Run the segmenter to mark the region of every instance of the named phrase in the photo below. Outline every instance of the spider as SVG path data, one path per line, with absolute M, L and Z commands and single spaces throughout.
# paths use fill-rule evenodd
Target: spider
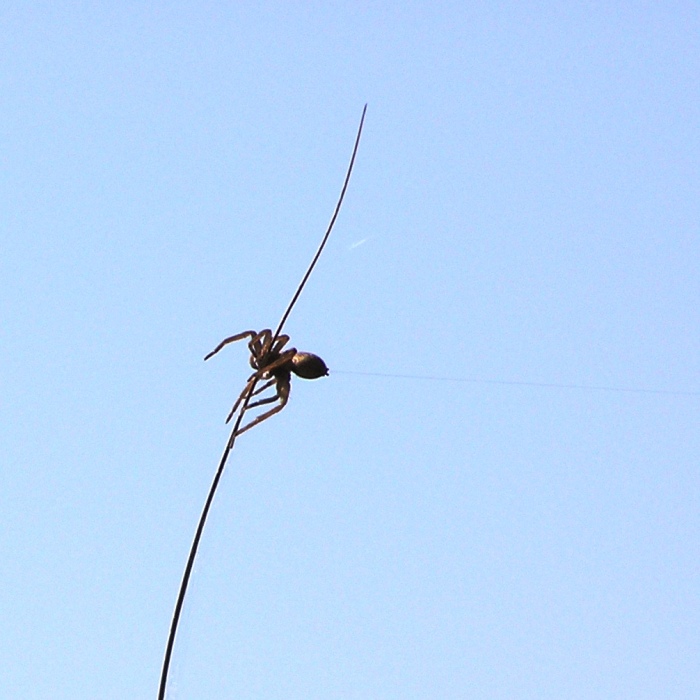
M 299 352 L 294 348 L 282 350 L 289 340 L 289 335 L 279 335 L 274 341 L 271 329 L 265 329 L 259 332 L 249 330 L 224 339 L 214 350 L 205 356 L 205 362 L 228 344 L 249 337 L 248 347 L 251 353 L 250 365 L 255 370 L 248 380 L 245 387 L 236 401 L 227 418 L 226 423 L 230 421 L 240 404 L 247 398 L 259 395 L 272 386 L 275 385 L 275 395 L 248 403 L 245 410 L 279 401 L 278 405 L 257 417 L 244 427 L 236 431 L 237 436 L 282 410 L 287 403 L 290 394 L 292 373 L 305 379 L 314 379 L 329 375 L 328 368 L 321 358 L 311 353 Z M 261 378 L 265 383 L 250 393 L 253 386 Z

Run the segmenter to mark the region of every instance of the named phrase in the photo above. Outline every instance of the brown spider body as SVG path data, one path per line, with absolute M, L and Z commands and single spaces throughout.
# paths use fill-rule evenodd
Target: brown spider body
M 328 369 L 324 361 L 318 356 L 314 354 L 306 352 L 296 352 L 292 359 L 292 372 L 298 376 L 305 379 L 314 379 L 329 375 Z
M 226 419 L 227 424 L 238 408 L 245 400 L 262 393 L 269 388 L 275 387 L 274 395 L 245 404 L 245 410 L 267 404 L 279 402 L 277 406 L 258 416 L 248 424 L 236 432 L 237 436 L 282 410 L 288 401 L 291 388 L 291 373 L 305 379 L 315 379 L 328 375 L 328 369 L 325 363 L 319 356 L 305 352 L 299 352 L 294 348 L 283 350 L 290 337 L 286 335 L 279 335 L 274 341 L 271 329 L 265 329 L 259 332 L 245 331 L 225 339 L 203 359 L 208 359 L 221 350 L 225 345 L 246 338 L 250 338 L 248 345 L 251 354 L 249 362 L 254 371 Z M 262 386 L 254 388 L 258 380 L 264 380 Z

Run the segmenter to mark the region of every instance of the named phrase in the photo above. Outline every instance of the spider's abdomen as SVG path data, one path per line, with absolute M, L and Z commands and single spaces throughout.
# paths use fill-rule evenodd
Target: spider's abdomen
M 303 352 L 297 352 L 292 359 L 292 371 L 298 376 L 307 379 L 314 379 L 329 375 L 329 371 L 324 361 L 318 356 L 311 353 Z

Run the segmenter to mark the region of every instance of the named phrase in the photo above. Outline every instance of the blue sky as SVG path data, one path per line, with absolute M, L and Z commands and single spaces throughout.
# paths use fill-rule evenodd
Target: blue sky
M 201 358 L 223 338 L 241 330 L 275 327 L 324 231 L 339 192 L 363 104 L 370 104 L 355 172 L 333 237 L 286 327 L 296 347 L 322 355 L 332 374 L 314 383 L 296 379 L 285 411 L 241 437 L 232 453 L 204 535 L 174 654 L 168 698 L 400 699 L 697 698 L 700 692 L 700 475 L 700 313 L 700 86 L 699 11 L 696 3 L 60 3 L 25 2 L 0 8 L 0 232 L 0 433 L 1 437 L 0 696 L 27 700 L 155 698 L 168 626 L 194 527 L 228 434 L 223 420 L 249 374 L 246 347 L 235 345 L 205 364 Z

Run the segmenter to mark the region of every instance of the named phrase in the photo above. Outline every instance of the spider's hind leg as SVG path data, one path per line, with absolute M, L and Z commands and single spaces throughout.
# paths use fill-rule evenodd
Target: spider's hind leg
M 262 373 L 263 372 L 257 371 L 250 376 L 243 390 L 237 399 L 227 417 L 225 423 L 228 424 L 241 403 L 246 399 L 261 393 L 273 384 L 277 380 L 274 378 L 268 381 L 262 386 L 249 393 L 251 390 L 254 383 L 259 380 Z
M 228 424 L 238 408 L 245 398 L 250 398 L 262 393 L 278 381 L 277 377 L 273 377 L 265 382 L 262 386 L 258 387 L 249 394 L 251 386 L 254 382 L 259 380 L 259 378 L 267 369 L 260 370 L 251 375 L 245 387 L 237 399 L 227 417 L 225 423 Z M 277 400 L 278 397 L 277 392 L 275 396 L 268 399 L 257 401 L 246 406 L 246 409 Z
M 239 435 L 265 420 L 275 414 L 281 411 L 287 404 L 291 387 L 289 379 L 279 379 L 277 382 L 277 390 L 275 396 L 260 400 L 249 405 L 247 408 L 267 404 L 279 399 L 279 405 L 264 413 L 258 416 L 247 425 L 237 431 L 235 435 Z
M 256 378 L 257 373 L 251 376 L 245 386 L 243 390 L 235 402 L 225 421 L 226 424 L 228 424 L 238 408 L 241 403 L 246 397 L 252 386 Z

